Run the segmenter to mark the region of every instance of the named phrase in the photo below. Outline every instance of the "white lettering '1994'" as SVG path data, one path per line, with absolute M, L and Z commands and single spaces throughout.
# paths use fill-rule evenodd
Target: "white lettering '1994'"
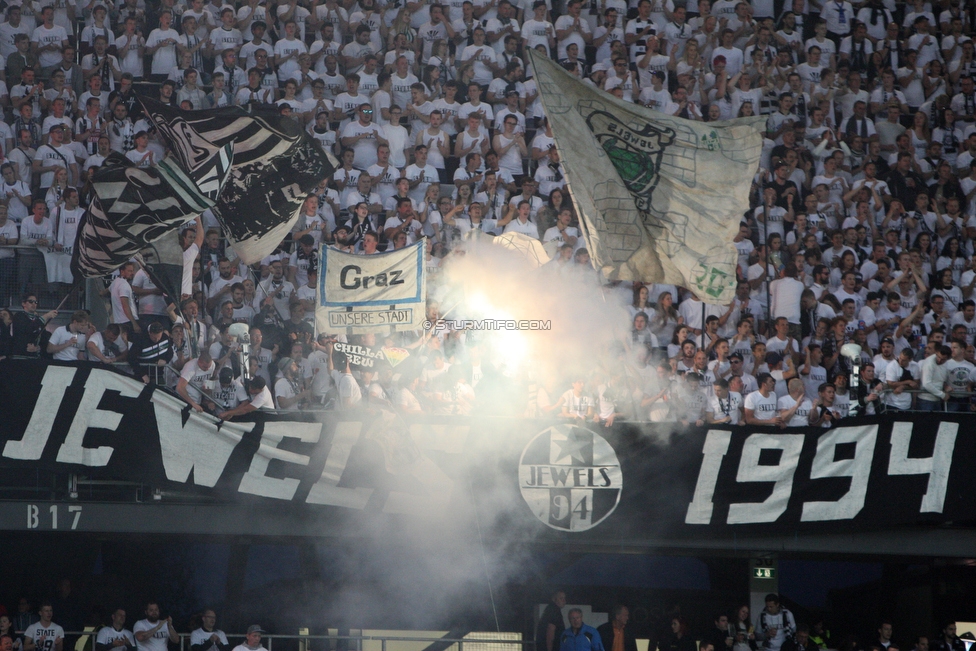
M 863 509 L 875 454 L 878 431 L 877 424 L 830 429 L 818 438 L 817 450 L 811 467 L 810 480 L 842 477 L 851 479 L 848 491 L 835 501 L 809 501 L 802 504 L 801 521 L 810 522 L 853 519 Z M 736 476 L 736 483 L 764 482 L 774 484 L 770 495 L 765 501 L 757 503 L 734 503 L 729 505 L 726 524 L 773 523 L 786 511 L 792 493 L 794 475 L 799 463 L 804 436 L 793 434 L 752 434 L 744 442 Z M 899 422 L 892 425 L 890 454 L 888 458 L 888 476 L 928 475 L 927 489 L 920 502 L 919 513 L 942 513 L 958 427 L 958 423 L 944 422 L 939 425 L 932 456 L 927 458 L 908 458 L 913 426 L 910 422 Z M 686 524 L 707 525 L 712 523 L 714 505 L 713 500 L 723 460 L 730 446 L 732 432 L 712 429 L 707 434 L 703 449 L 703 458 L 693 498 L 688 507 L 685 519 Z M 759 464 L 760 452 L 767 450 L 781 450 L 779 462 L 774 465 Z M 836 460 L 837 445 L 855 443 L 854 458 Z

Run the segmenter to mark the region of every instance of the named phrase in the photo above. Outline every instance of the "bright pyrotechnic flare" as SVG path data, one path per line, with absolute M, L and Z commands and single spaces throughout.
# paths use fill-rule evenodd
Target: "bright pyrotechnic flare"
M 467 333 L 484 341 L 494 362 L 502 364 L 506 373 L 529 373 L 544 381 L 563 380 L 576 373 L 588 373 L 600 364 L 601 359 L 626 339 L 629 330 L 626 310 L 617 297 L 605 297 L 596 273 L 590 266 L 551 262 L 539 267 L 523 253 L 475 240 L 466 245 L 466 254 L 449 258 L 444 264 L 437 293 L 445 312 L 455 306 L 445 317 L 449 320 L 488 320 L 520 323 L 529 327 L 511 328 L 496 327 Z

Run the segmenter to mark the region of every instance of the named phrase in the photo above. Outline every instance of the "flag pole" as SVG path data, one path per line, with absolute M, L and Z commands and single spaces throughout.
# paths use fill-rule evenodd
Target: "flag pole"
M 763 223 L 764 239 L 764 276 L 766 280 L 765 284 L 766 302 L 767 300 L 765 312 L 766 312 L 765 335 L 768 336 L 770 327 L 771 311 L 770 283 L 768 263 L 769 255 L 768 225 L 769 217 L 769 208 L 766 202 L 763 194 L 762 198 L 764 219 Z
M 65 296 L 53 311 L 56 313 L 60 311 L 61 307 L 65 304 L 71 293 L 79 286 L 81 281 L 76 281 L 69 289 Z
M 704 301 L 700 299 L 702 307 L 701 310 L 701 348 L 703 351 L 706 347 L 705 340 L 705 331 L 706 309 L 706 305 Z
M 76 280 L 69 289 L 59 304 L 52 310 L 53 314 L 52 319 L 57 317 L 60 310 L 75 289 L 79 286 L 82 281 L 80 280 Z M 34 345 L 39 348 L 41 339 L 48 323 L 48 322 L 44 320 L 42 315 L 41 319 L 45 326 L 39 331 L 36 339 Z

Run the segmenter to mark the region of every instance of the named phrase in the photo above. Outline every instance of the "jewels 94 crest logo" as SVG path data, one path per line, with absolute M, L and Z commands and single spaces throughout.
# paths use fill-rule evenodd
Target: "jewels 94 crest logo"
M 674 131 L 666 127 L 659 128 L 651 124 L 645 124 L 639 131 L 625 124 L 612 114 L 602 110 L 594 110 L 586 116 L 586 123 L 609 158 L 628 190 L 633 195 L 638 209 L 646 212 L 650 210 L 653 192 L 657 185 L 662 160 L 665 149 L 674 142 L 676 135 Z
M 619 502 L 622 489 L 622 473 L 618 459 L 612 447 L 602 436 L 588 429 L 570 424 L 563 424 L 546 429 L 535 436 L 523 450 L 519 467 L 519 482 L 521 495 L 537 518 L 552 528 L 564 531 L 581 532 L 596 526 L 611 514 Z

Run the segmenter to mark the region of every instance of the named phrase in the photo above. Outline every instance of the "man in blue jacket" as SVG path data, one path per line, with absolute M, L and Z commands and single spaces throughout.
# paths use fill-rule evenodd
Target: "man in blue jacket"
M 600 635 L 596 629 L 583 623 L 582 611 L 576 607 L 569 611 L 568 616 L 570 627 L 564 630 L 560 638 L 560 651 L 605 651 Z

